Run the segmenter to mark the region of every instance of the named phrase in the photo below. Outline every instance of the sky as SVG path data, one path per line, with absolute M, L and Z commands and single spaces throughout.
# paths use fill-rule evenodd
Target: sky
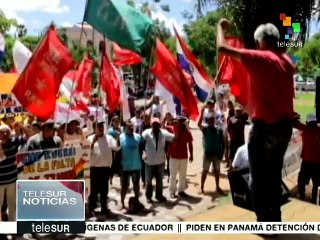
M 16 18 L 20 24 L 23 24 L 27 27 L 29 35 L 38 35 L 50 22 L 54 21 L 59 26 L 65 26 L 63 27 L 71 26 L 82 21 L 86 0 L 0 0 L 0 9 L 4 10 L 7 17 L 12 18 Z M 162 11 L 159 6 L 153 4 L 153 18 L 157 18 L 161 21 L 165 21 L 167 27 L 172 30 L 172 23 L 176 26 L 177 30 L 183 35 L 182 28 L 185 21 L 182 16 L 181 12 L 186 10 L 195 14 L 195 0 L 161 0 L 161 4 L 169 4 L 171 12 L 167 13 Z M 311 23 L 311 35 L 320 31 L 320 24 L 318 25 L 314 22 Z M 137 4 L 147 1 L 145 0 L 135 0 Z M 121 2 L 126 0 L 117 0 Z M 14 32 L 13 28 L 10 32 Z
M 28 34 L 33 35 L 38 35 L 43 28 L 53 21 L 59 26 L 71 26 L 82 21 L 85 8 L 85 4 L 86 0 L 0 0 L 0 9 L 4 10 L 7 17 L 12 18 L 16 18 L 20 24 L 24 24 L 28 30 Z M 184 21 L 181 12 L 185 10 L 194 12 L 194 0 L 162 0 L 161 4 L 170 4 L 170 13 L 163 12 L 158 5 L 153 4 L 154 11 L 153 12 L 153 18 L 157 18 L 161 21 L 165 21 L 167 26 L 172 30 L 172 23 L 176 26 L 179 32 L 181 32 Z M 146 1 L 139 0 L 135 0 L 137 4 Z M 122 2 L 126 0 L 118 0 Z

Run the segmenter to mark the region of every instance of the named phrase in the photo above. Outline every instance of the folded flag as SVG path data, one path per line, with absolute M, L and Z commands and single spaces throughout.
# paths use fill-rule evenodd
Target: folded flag
M 191 75 L 195 83 L 195 88 L 198 99 L 203 102 L 207 100 L 210 96 L 215 83 L 206 70 L 200 63 L 189 48 L 185 42 L 180 36 L 174 27 L 175 34 L 177 38 L 176 49 L 177 49 L 178 59 L 180 66 Z

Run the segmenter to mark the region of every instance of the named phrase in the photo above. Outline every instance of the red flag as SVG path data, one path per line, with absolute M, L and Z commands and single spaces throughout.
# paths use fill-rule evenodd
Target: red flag
M 120 82 L 120 77 L 118 72 L 116 68 L 111 63 L 107 55 L 102 56 L 102 65 L 100 75 L 101 86 L 102 90 L 106 92 L 107 96 L 107 105 L 111 112 L 115 111 L 119 105 L 121 101 Z
M 83 93 L 84 96 L 88 98 L 90 97 L 92 90 L 92 76 L 94 68 L 94 61 L 86 56 L 83 60 L 78 69 L 75 78 L 75 82 L 76 80 L 77 86 L 76 91 L 79 93 Z
M 164 87 L 175 96 L 178 98 L 185 110 L 190 116 L 194 120 L 198 117 L 199 113 L 197 105 L 197 101 L 195 96 L 178 62 L 171 52 L 167 49 L 163 43 L 157 38 L 157 43 L 156 50 L 157 60 L 156 64 L 152 67 L 151 71 L 159 80 Z
M 247 106 L 247 97 L 248 92 L 247 85 L 248 75 L 247 71 L 243 65 L 239 62 L 229 57 L 219 54 L 219 64 L 220 68 L 219 79 L 221 83 L 229 84 L 231 89 L 231 93 L 235 96 L 237 101 L 243 106 Z M 226 41 L 229 46 L 237 48 L 244 48 L 244 45 L 241 39 L 237 37 L 226 37 Z
M 139 64 L 143 62 L 143 59 L 136 53 L 126 49 L 122 49 L 120 46 L 115 43 L 113 43 L 114 59 L 113 61 L 115 66 L 120 67 L 118 66 L 129 65 Z
M 30 112 L 42 120 L 46 120 L 50 118 L 54 112 L 58 91 L 64 75 L 74 66 L 74 61 L 67 47 L 63 45 L 54 26 L 51 26 L 36 52 L 34 53 L 27 66 L 17 81 L 12 91 L 24 108 L 25 107 Z

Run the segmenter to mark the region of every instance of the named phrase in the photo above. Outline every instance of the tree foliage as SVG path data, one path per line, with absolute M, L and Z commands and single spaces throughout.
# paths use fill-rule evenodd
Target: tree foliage
M 320 74 L 320 33 L 318 33 L 305 43 L 304 47 L 298 50 L 295 54 L 299 58 L 298 65 L 299 72 L 305 77 L 311 77 Z
M 221 11 L 213 11 L 215 12 L 210 12 L 205 16 L 199 19 L 184 26 L 184 29 L 187 35 L 189 44 L 193 51 L 193 52 L 203 65 L 207 67 L 208 72 L 212 75 L 216 74 L 217 65 L 216 54 L 217 54 L 216 49 L 216 25 L 223 14 Z
M 207 4 L 217 4 L 219 9 L 227 10 L 233 18 L 232 20 L 235 22 L 243 36 L 245 43 L 248 48 L 254 48 L 255 44 L 253 38 L 253 34 L 257 26 L 264 23 L 270 22 L 274 24 L 278 27 L 282 37 L 287 32 L 287 28 L 282 26 L 282 23 L 280 19 L 280 14 L 284 13 L 288 16 L 292 17 L 292 22 L 297 22 L 301 24 L 301 31 L 299 35 L 299 40 L 304 42 L 307 38 L 310 21 L 311 17 L 320 11 L 320 0 L 247 0 L 197 0 L 196 7 L 201 14 Z
M 16 26 L 17 26 L 17 20 L 15 19 L 10 19 L 5 16 L 4 12 L 0 9 L 0 33 L 5 33 L 9 31 L 11 27 Z

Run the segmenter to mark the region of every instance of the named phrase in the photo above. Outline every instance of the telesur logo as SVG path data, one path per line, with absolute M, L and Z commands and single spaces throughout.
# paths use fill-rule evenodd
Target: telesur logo
M 302 42 L 296 40 L 298 35 L 301 31 L 301 24 L 297 22 L 292 22 L 292 18 L 290 16 L 286 16 L 286 14 L 285 13 L 281 13 L 280 16 L 280 20 L 282 21 L 282 25 L 287 28 L 287 29 L 286 33 L 284 37 L 284 41 L 278 42 L 278 47 L 303 47 L 303 46 Z

